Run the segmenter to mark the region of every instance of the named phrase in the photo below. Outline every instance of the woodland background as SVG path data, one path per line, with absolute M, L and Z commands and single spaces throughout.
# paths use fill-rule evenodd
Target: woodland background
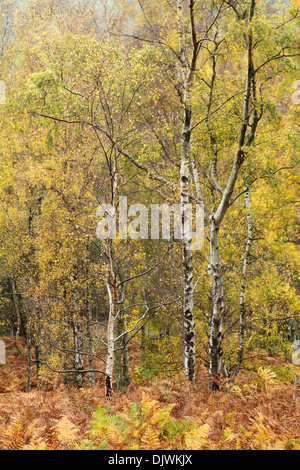
M 7 363 L 0 366 L 0 449 L 299 449 L 299 366 L 292 363 L 292 343 L 300 337 L 299 306 L 299 91 L 299 2 L 240 0 L 135 0 L 38 0 L 0 1 L 0 78 L 6 85 L 5 101 L 0 107 L 0 335 L 6 344 Z M 132 238 L 99 239 L 96 234 L 98 205 L 108 202 L 117 207 L 120 196 L 126 196 L 129 204 L 179 204 L 183 215 L 189 203 L 202 203 L 205 208 L 204 248 L 192 252 L 191 239 L 151 240 Z

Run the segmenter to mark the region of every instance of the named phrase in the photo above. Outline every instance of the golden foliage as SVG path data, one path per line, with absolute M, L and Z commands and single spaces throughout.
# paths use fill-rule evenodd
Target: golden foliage
M 206 444 L 208 435 L 210 428 L 209 424 L 205 424 L 196 428 L 189 433 L 185 434 L 185 439 L 186 449 L 196 450 L 200 450 L 203 449 L 203 445 Z
M 258 372 L 259 377 L 263 380 L 265 393 L 267 393 L 269 389 L 269 388 L 277 386 L 276 385 L 276 380 L 275 382 L 276 377 L 276 373 L 273 372 L 273 371 L 268 368 L 259 367 Z
M 74 444 L 72 443 L 76 442 L 79 429 L 73 424 L 67 416 L 63 416 L 62 418 L 54 428 L 56 433 L 57 440 L 68 446 Z
M 0 443 L 1 449 L 6 450 L 51 450 L 47 442 L 45 442 L 36 429 L 37 420 L 30 422 L 26 422 L 26 418 L 25 420 L 14 419 L 3 435 L 1 437 Z

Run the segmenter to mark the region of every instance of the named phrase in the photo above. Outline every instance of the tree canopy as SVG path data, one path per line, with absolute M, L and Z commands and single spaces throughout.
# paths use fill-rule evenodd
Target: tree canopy
M 27 392 L 30 388 L 35 366 L 39 378 L 48 373 L 78 387 L 93 386 L 98 375 L 105 379 L 105 395 L 129 386 L 130 381 L 145 377 L 182 377 L 193 384 L 200 367 L 207 368 L 209 390 L 217 390 L 223 378 L 233 381 L 257 347 L 291 358 L 293 341 L 300 336 L 299 307 L 299 103 L 297 99 L 299 72 L 299 14 L 297 1 L 225 0 L 120 0 L 116 2 L 85 0 L 26 0 L 19 2 L 3 0 L 0 7 L 0 79 L 5 85 L 5 98 L 0 106 L 0 334 L 26 338 L 26 346 L 19 349 L 28 359 Z M 179 206 L 182 236 L 154 239 L 143 235 L 141 213 L 155 205 Z M 114 237 L 97 237 L 97 226 L 105 213 L 103 204 L 111 205 L 119 216 L 122 199 L 127 202 L 131 236 L 122 236 L 119 218 Z M 183 222 L 190 206 L 203 208 L 204 245 L 194 251 L 190 225 Z M 144 228 L 151 234 L 151 220 Z

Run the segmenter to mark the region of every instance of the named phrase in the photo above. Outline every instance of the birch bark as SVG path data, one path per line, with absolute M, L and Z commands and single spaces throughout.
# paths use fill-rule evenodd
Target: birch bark
M 191 237 L 192 221 L 189 219 L 188 210 L 190 199 L 190 168 L 191 164 L 190 153 L 191 131 L 192 105 L 191 107 L 192 89 L 192 85 L 198 51 L 198 45 L 196 39 L 194 25 L 194 1 L 190 0 L 189 5 L 191 29 L 193 44 L 192 58 L 189 65 L 188 61 L 185 36 L 182 18 L 182 0 L 177 0 L 177 7 L 178 28 L 179 40 L 179 54 L 181 62 L 181 74 L 180 78 L 183 86 L 182 98 L 183 106 L 183 120 L 181 136 L 181 155 L 180 178 L 180 191 L 181 197 L 180 201 L 182 224 L 182 255 L 183 277 L 183 352 L 185 376 L 189 381 L 194 382 L 195 378 L 196 351 L 195 344 L 194 300 L 193 269 L 192 241 Z
M 247 239 L 244 256 L 242 274 L 240 292 L 240 302 L 239 325 L 239 347 L 237 360 L 234 372 L 235 376 L 239 370 L 243 359 L 244 351 L 245 322 L 246 308 L 245 301 L 247 278 L 247 270 L 249 262 L 250 253 L 253 242 L 253 226 L 251 214 L 250 209 L 250 199 L 249 188 L 245 192 L 245 204 L 247 224 Z
M 192 383 L 195 379 L 195 360 L 196 356 L 195 341 L 194 303 L 193 295 L 194 291 L 193 280 L 193 262 L 191 232 L 191 221 L 188 216 L 189 196 L 189 172 L 190 160 L 189 156 L 191 115 L 190 107 L 187 103 L 184 110 L 184 119 L 182 133 L 181 166 L 180 177 L 181 205 L 182 227 L 182 233 L 183 237 L 182 244 L 183 283 L 183 319 L 184 341 L 184 367 L 186 376 Z
M 115 345 L 114 331 L 115 321 L 117 317 L 119 305 L 118 300 L 118 286 L 113 264 L 113 240 L 111 235 L 109 232 L 106 243 L 107 247 L 106 253 L 107 259 L 106 280 L 106 284 L 109 301 L 109 306 L 107 330 L 107 350 L 106 371 L 105 394 L 108 398 L 112 393 L 112 382 L 114 365 Z M 118 183 L 117 166 L 116 156 L 115 155 L 112 162 L 111 177 L 111 205 L 115 208 Z
M 222 365 L 222 328 L 225 311 L 224 296 L 224 267 L 221 261 L 219 246 L 219 233 L 222 222 L 229 207 L 231 198 L 240 169 L 245 157 L 244 149 L 249 146 L 253 142 L 258 122 L 260 118 L 254 109 L 253 117 L 253 121 L 249 135 L 246 137 L 250 119 L 250 101 L 252 96 L 255 103 L 255 90 L 253 58 L 252 20 L 254 15 L 255 5 L 255 0 L 251 0 L 249 10 L 247 38 L 246 36 L 247 59 L 246 84 L 244 97 L 243 110 L 243 118 L 237 147 L 231 171 L 225 188 L 222 192 L 222 197 L 216 211 L 210 218 L 210 258 L 209 271 L 212 277 L 212 313 L 210 318 L 209 339 L 209 389 L 214 390 L 219 389 L 219 383 L 218 379 Z

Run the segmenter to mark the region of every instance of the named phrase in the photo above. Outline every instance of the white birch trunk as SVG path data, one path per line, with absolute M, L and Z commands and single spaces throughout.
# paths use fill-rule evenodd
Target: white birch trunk
M 83 357 L 81 353 L 82 349 L 82 340 L 80 331 L 78 329 L 78 324 L 77 326 L 75 319 L 73 322 L 74 350 L 74 367 L 76 371 L 76 375 L 75 379 L 77 388 L 80 388 L 84 386 L 84 377 L 82 372 L 80 371 L 84 370 Z
M 113 376 L 115 348 L 114 327 L 118 312 L 118 288 L 116 276 L 113 267 L 113 242 L 112 237 L 108 233 L 107 244 L 107 268 L 106 283 L 109 300 L 109 311 L 107 329 L 107 356 L 106 371 L 105 394 L 108 398 L 112 393 L 112 382 Z M 114 208 L 115 206 L 118 182 L 117 175 L 117 166 L 116 157 L 114 157 L 111 175 L 112 191 L 111 203 Z
M 87 305 L 87 316 L 88 314 L 87 323 L 87 329 L 88 337 L 89 351 L 94 354 L 94 348 L 92 334 L 91 322 L 92 318 L 91 304 L 90 300 L 88 300 Z M 93 388 L 95 385 L 95 375 L 93 371 L 94 367 L 94 360 L 93 356 L 89 355 L 88 358 L 88 365 L 91 372 L 89 372 L 89 387 Z
M 192 58 L 189 65 L 187 54 L 186 40 L 182 16 L 182 8 L 183 0 L 177 0 L 177 9 L 179 44 L 179 53 L 181 61 L 181 73 L 179 77 L 183 86 L 182 98 L 183 106 L 183 121 L 181 137 L 181 157 L 180 182 L 182 229 L 182 254 L 183 276 L 183 346 L 184 368 L 186 378 L 191 382 L 195 382 L 195 369 L 196 359 L 195 336 L 194 307 L 193 263 L 191 231 L 192 231 L 192 222 L 189 218 L 188 213 L 188 207 L 190 200 L 190 167 L 191 163 L 190 154 L 191 126 L 192 109 L 191 104 L 191 92 L 193 79 L 196 63 L 198 46 L 196 40 L 194 26 L 194 1 L 190 0 L 189 4 L 190 10 L 191 33 L 193 42 L 193 47 Z
M 105 395 L 110 396 L 112 392 L 112 382 L 114 365 L 115 349 L 115 340 L 114 333 L 115 321 L 117 317 L 118 313 L 118 290 L 116 276 L 113 269 L 112 250 L 112 240 L 108 240 L 108 245 L 107 254 L 108 258 L 107 273 L 107 280 L 106 282 L 109 299 L 109 314 L 107 328 L 107 353 L 106 374 Z
M 193 296 L 194 287 L 193 284 L 193 257 L 192 253 L 191 226 L 192 222 L 188 216 L 189 194 L 189 171 L 190 161 L 189 157 L 191 112 L 189 107 L 185 107 L 182 134 L 181 165 L 180 178 L 181 200 L 182 232 L 182 252 L 183 274 L 183 314 L 184 364 L 185 374 L 189 381 L 195 381 L 195 356 L 196 358 L 195 341 L 194 305 Z
M 235 374 L 239 371 L 243 357 L 244 349 L 245 323 L 246 308 L 245 304 L 245 300 L 247 279 L 247 270 L 249 262 L 250 253 L 251 247 L 253 243 L 253 226 L 251 214 L 250 209 L 250 199 L 249 190 L 247 189 L 245 193 L 245 204 L 247 224 L 247 239 L 244 256 L 242 274 L 240 292 L 240 303 L 239 326 L 239 347 L 237 361 L 236 366 L 234 372 Z
M 19 301 L 17 296 L 16 289 L 15 279 L 12 276 L 11 281 L 12 289 L 13 299 L 15 310 L 17 318 L 17 323 L 16 336 L 17 342 L 18 340 L 20 335 L 21 327 L 21 316 L 19 306 Z
M 234 159 L 229 177 L 225 188 L 222 192 L 222 197 L 215 214 L 210 217 L 210 259 L 209 270 L 212 277 L 212 314 L 210 320 L 209 345 L 209 374 L 210 372 L 209 389 L 214 390 L 219 388 L 218 377 L 220 373 L 222 365 L 222 326 L 225 310 L 223 290 L 224 292 L 224 268 L 221 262 L 219 250 L 219 232 L 222 222 L 229 207 L 231 198 L 240 169 L 245 157 L 244 148 L 248 147 L 253 142 L 258 122 L 260 118 L 254 111 L 254 120 L 247 138 L 247 132 L 249 124 L 251 92 L 255 97 L 255 84 L 253 76 L 253 51 L 251 22 L 253 18 L 255 6 L 255 0 L 251 0 L 251 4 L 249 8 L 247 46 L 247 60 L 246 83 L 243 107 L 243 120 L 240 131 L 239 139 Z
M 223 293 L 224 287 L 224 268 L 221 261 L 219 251 L 219 227 L 215 222 L 214 218 L 211 216 L 210 223 L 210 258 L 209 271 L 212 277 L 212 314 L 210 319 L 209 340 L 209 372 L 211 379 L 209 384 L 209 388 L 214 389 L 218 388 L 218 376 L 220 373 L 222 362 L 222 325 L 225 309 Z

